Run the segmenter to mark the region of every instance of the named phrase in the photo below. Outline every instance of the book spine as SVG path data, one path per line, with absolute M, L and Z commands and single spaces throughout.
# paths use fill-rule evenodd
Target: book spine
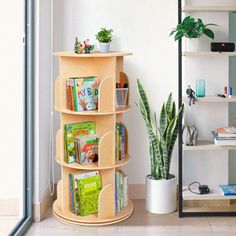
M 69 164 L 68 163 L 68 156 L 67 153 L 68 155 L 67 146 L 67 137 L 66 124 L 64 127 L 64 159 L 65 163 Z
M 74 105 L 74 111 L 78 111 L 77 95 L 76 90 L 76 80 L 78 80 L 74 78 L 73 81 L 73 91 Z
M 124 179 L 123 187 L 123 191 L 124 203 L 124 207 L 127 207 L 128 205 L 128 179 L 127 175 L 124 175 L 123 181 Z
M 117 172 L 115 172 L 115 212 L 118 213 L 118 195 L 117 197 L 118 193 L 117 184 L 118 184 L 117 177 Z
M 70 90 L 70 86 L 69 79 L 67 79 L 66 82 L 66 87 L 67 101 L 67 109 L 71 110 L 71 103 Z
M 126 137 L 125 136 L 126 132 L 126 128 L 124 124 L 121 125 L 122 129 L 122 141 L 121 156 L 121 160 L 124 160 L 125 158 L 125 147 Z
M 124 194 L 123 196 L 124 188 L 124 183 L 123 174 L 124 173 L 120 172 L 120 186 L 121 200 L 121 208 L 125 207 L 124 206 Z
M 119 127 L 117 123 L 116 124 L 116 161 L 120 160 L 119 159 Z
M 69 174 L 70 188 L 71 203 L 72 213 L 75 214 L 75 210 L 74 199 L 74 189 L 73 185 L 74 185 L 73 175 L 71 174 Z
M 70 86 L 70 96 L 71 110 L 74 111 L 74 104 L 73 89 L 73 85 L 74 83 L 73 79 L 70 78 L 69 80 Z

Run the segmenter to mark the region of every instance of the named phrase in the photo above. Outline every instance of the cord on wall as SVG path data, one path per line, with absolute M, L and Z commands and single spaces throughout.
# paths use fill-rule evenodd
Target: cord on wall
M 54 140 L 54 114 L 53 107 L 54 103 L 53 94 L 53 86 L 54 82 L 53 73 L 53 4 L 53 0 L 51 0 L 51 15 L 50 34 L 51 39 L 50 44 L 50 54 L 51 58 L 50 65 L 51 63 L 50 78 L 50 90 L 51 88 L 50 95 L 50 136 L 49 163 L 49 169 L 48 182 L 50 194 L 52 197 L 54 193 L 54 158 L 53 154 Z

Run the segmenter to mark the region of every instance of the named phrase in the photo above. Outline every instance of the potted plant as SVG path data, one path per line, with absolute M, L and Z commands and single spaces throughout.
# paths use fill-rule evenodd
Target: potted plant
M 183 105 L 176 113 L 176 106 L 171 93 L 169 96 L 167 102 L 163 104 L 160 114 L 159 121 L 157 121 L 156 113 L 152 114 L 145 91 L 139 80 L 137 80 L 137 83 L 139 99 L 137 105 L 146 125 L 149 138 L 149 147 L 151 166 L 151 173 L 146 178 L 146 210 L 152 213 L 165 214 L 170 213 L 176 210 L 177 200 L 176 191 L 177 181 L 175 176 L 169 173 L 173 148 L 178 134 L 178 126 L 179 118 L 182 117 Z
M 201 50 L 208 50 L 210 49 L 210 45 L 209 41 L 206 40 L 206 38 L 212 39 L 213 41 L 215 34 L 214 36 L 214 32 L 210 29 L 209 30 L 209 26 L 218 26 L 215 24 L 204 24 L 202 20 L 200 19 L 195 19 L 194 17 L 189 16 L 185 17 L 181 24 L 178 24 L 176 28 L 175 28 L 171 31 L 170 36 L 174 34 L 175 41 L 177 41 L 183 38 L 183 37 L 191 40 L 189 46 L 193 45 L 194 47 L 186 49 L 190 51 Z M 202 38 L 202 42 L 200 45 L 199 40 L 201 38 Z M 204 46 L 204 40 L 206 41 Z M 201 36 L 206 36 L 205 38 Z
M 100 52 L 104 53 L 108 53 L 109 52 L 110 44 L 111 40 L 112 42 L 112 34 L 113 30 L 111 29 L 101 28 L 99 32 L 96 34 L 96 38 L 99 42 L 99 44 Z

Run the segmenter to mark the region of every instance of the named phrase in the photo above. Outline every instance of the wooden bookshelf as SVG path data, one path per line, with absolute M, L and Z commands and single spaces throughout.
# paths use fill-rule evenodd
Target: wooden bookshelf
M 60 63 L 59 75 L 55 82 L 55 108 L 60 114 L 60 128 L 56 135 L 56 161 L 61 165 L 61 178 L 57 185 L 57 199 L 53 205 L 53 213 L 60 221 L 75 225 L 106 225 L 116 223 L 126 219 L 133 213 L 134 206 L 131 200 L 129 200 L 128 206 L 123 208 L 119 213 L 115 213 L 115 170 L 120 169 L 130 161 L 130 156 L 128 152 L 128 143 L 125 144 L 126 146 L 125 160 L 115 162 L 115 123 L 123 121 L 123 113 L 129 111 L 131 107 L 129 104 L 129 96 L 125 107 L 120 108 L 116 108 L 115 95 L 116 95 L 115 86 L 116 82 L 129 83 L 127 75 L 123 71 L 124 57 L 132 54 L 128 52 L 95 53 L 87 54 L 77 54 L 69 52 L 58 52 L 53 54 L 59 57 L 59 65 Z M 99 161 L 90 165 L 81 165 L 76 163 L 68 164 L 64 161 L 64 125 L 71 123 L 84 122 L 87 121 L 96 121 L 96 133 L 101 137 L 98 146 L 98 151 Z M 98 213 L 85 216 L 79 216 L 72 214 L 70 194 L 69 178 L 69 174 L 87 170 L 98 170 L 102 180 L 102 189 L 99 195 L 98 206 Z M 88 111 L 76 112 L 72 111 L 67 108 L 66 88 L 66 78 L 73 77 L 91 76 L 91 75 L 95 76 L 99 79 L 98 110 L 94 111 Z

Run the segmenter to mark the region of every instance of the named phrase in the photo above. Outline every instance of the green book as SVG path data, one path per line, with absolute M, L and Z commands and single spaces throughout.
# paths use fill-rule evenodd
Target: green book
M 86 178 L 77 180 L 78 190 L 79 196 L 80 210 L 80 214 L 81 216 L 85 216 L 90 214 L 97 213 L 98 211 L 98 200 L 100 191 L 102 188 L 101 178 L 100 175 L 95 175 L 97 176 L 93 176 Z
M 75 146 L 75 138 L 78 138 L 83 136 L 96 134 L 96 123 L 93 121 L 89 121 L 87 122 L 76 123 L 70 124 L 66 124 L 64 127 L 64 143 L 65 149 L 64 147 L 65 152 L 64 157 L 65 162 L 69 164 L 78 162 L 76 155 Z

